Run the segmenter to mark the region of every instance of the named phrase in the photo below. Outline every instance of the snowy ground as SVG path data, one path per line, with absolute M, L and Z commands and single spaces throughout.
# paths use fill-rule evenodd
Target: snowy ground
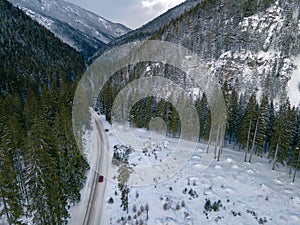
M 158 179 L 150 184 L 134 186 L 130 187 L 129 200 L 129 210 L 128 214 L 121 209 L 121 194 L 117 186 L 117 174 L 105 180 L 107 184 L 102 214 L 102 225 L 131 224 L 166 225 L 232 224 L 237 225 L 265 224 L 280 225 L 284 224 L 293 225 L 300 225 L 300 176 L 298 175 L 295 183 L 291 183 L 288 173 L 288 168 L 281 167 L 272 172 L 269 160 L 253 157 L 253 164 L 243 163 L 244 153 L 224 148 L 220 162 L 213 161 L 207 169 L 203 170 L 201 159 L 206 148 L 206 144 L 199 144 L 190 159 L 181 170 L 168 177 L 164 174 L 157 174 Z M 132 134 L 142 140 L 143 148 L 139 149 L 130 154 L 129 163 L 134 169 L 142 165 L 149 166 L 154 165 L 158 166 L 173 156 L 175 147 L 178 143 L 178 139 L 167 138 L 163 139 L 159 136 L 151 137 L 151 132 L 141 129 L 134 129 L 128 132 L 128 138 Z M 105 128 L 110 130 L 106 132 L 109 142 L 109 147 L 112 151 L 114 145 L 123 143 L 116 137 L 109 124 L 100 116 Z M 204 207 L 207 199 L 219 206 L 218 211 L 205 211 Z M 80 213 L 86 200 L 82 199 L 80 203 L 71 210 L 73 216 Z M 93 136 L 87 138 L 86 148 L 90 150 Z M 146 202 L 149 206 L 149 217 L 147 221 Z M 87 190 L 83 188 L 82 192 L 83 196 Z M 113 203 L 109 202 L 109 198 L 113 198 Z M 94 155 L 87 150 L 87 154 Z M 114 167 L 114 173 L 118 170 Z
M 294 61 L 295 65 L 297 65 L 297 66 L 296 70 L 293 73 L 288 83 L 288 97 L 290 98 L 291 104 L 297 107 L 300 106 L 300 97 L 299 99 L 300 93 L 300 56 L 298 56 Z
M 117 183 L 112 180 L 108 180 L 103 211 L 106 220 L 105 224 L 125 224 L 126 219 L 128 224 L 142 224 L 155 225 L 196 224 L 279 224 L 300 224 L 300 177 L 298 176 L 295 183 L 291 183 L 287 168 L 279 168 L 275 171 L 271 171 L 271 166 L 266 159 L 254 158 L 252 164 L 243 162 L 244 153 L 240 152 L 224 149 L 220 162 L 213 162 L 210 167 L 203 171 L 201 165 L 200 160 L 206 145 L 200 144 L 187 164 L 179 171 L 168 179 L 162 179 L 159 183 L 142 186 L 131 187 L 129 195 L 129 213 L 124 212 L 120 207 L 121 203 L 121 194 L 117 187 Z M 155 164 L 157 165 L 171 156 L 178 140 L 169 138 L 154 142 L 149 140 L 150 132 L 140 129 L 136 129 L 132 132 L 140 138 L 144 138 L 146 153 L 140 150 L 133 152 L 130 156 L 130 164 L 134 167 L 142 164 L 149 165 Z M 209 211 L 205 212 L 204 207 L 207 198 L 213 203 L 219 201 L 219 211 Z M 110 149 L 119 142 L 112 132 L 109 132 Z M 145 206 L 147 202 L 149 206 L 149 218 L 147 221 Z M 113 198 L 113 203 L 108 203 L 109 198 Z M 136 213 L 133 208 L 137 208 Z

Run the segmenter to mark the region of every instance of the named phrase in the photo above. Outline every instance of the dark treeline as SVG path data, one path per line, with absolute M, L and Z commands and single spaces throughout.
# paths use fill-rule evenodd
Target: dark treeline
M 85 67 L 82 57 L 79 53 L 59 41 L 55 36 L 32 20 L 22 12 L 6 1 L 0 0 L 0 7 L 0 153 L 0 217 L 5 220 L 7 224 L 26 224 L 30 222 L 34 224 L 66 224 L 69 217 L 68 208 L 80 199 L 80 191 L 85 179 L 84 174 L 88 166 L 84 158 L 81 154 L 73 137 L 71 119 L 71 114 L 73 94 L 76 86 L 76 82 L 84 71 Z

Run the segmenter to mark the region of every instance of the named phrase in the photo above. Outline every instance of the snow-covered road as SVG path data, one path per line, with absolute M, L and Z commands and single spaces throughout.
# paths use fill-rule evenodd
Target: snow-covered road
M 87 175 L 86 185 L 82 191 L 82 198 L 80 202 L 71 210 L 71 219 L 68 224 L 75 225 L 99 225 L 103 224 L 101 221 L 102 209 L 104 200 L 104 196 L 107 183 L 106 177 L 108 177 L 109 167 L 111 163 L 110 154 L 105 154 L 106 151 L 109 151 L 109 146 L 103 126 L 96 112 L 91 111 L 92 115 L 92 122 L 93 130 L 91 134 L 91 140 L 92 140 L 90 152 L 88 158 L 90 165 L 91 169 Z M 99 175 L 104 175 L 104 182 L 99 184 L 98 180 Z
M 89 203 L 86 212 L 83 224 L 86 225 L 98 225 L 102 224 L 101 221 L 102 210 L 104 199 L 104 195 L 107 182 L 105 181 L 102 183 L 97 182 L 99 175 L 104 175 L 102 176 L 107 177 L 108 173 L 108 167 L 110 160 L 108 158 L 108 154 L 104 154 L 103 155 L 104 151 L 108 151 L 108 144 L 106 138 L 104 129 L 96 113 L 93 113 L 92 117 L 94 122 L 94 131 L 96 135 L 95 141 L 93 143 L 93 147 L 92 151 L 96 151 L 97 155 L 95 164 L 94 171 L 92 171 L 94 179 L 93 178 L 93 183 L 91 191 Z

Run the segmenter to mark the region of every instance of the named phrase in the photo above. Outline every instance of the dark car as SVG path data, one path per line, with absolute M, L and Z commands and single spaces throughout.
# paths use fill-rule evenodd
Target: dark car
M 98 179 L 98 182 L 102 183 L 104 179 L 104 178 L 101 174 Z

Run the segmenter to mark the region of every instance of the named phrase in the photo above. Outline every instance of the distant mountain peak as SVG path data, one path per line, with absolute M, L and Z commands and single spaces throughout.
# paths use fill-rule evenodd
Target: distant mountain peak
M 123 25 L 118 23 L 114 23 L 105 19 L 102 17 L 71 3 L 60 0 L 33 0 L 29 1 L 21 0 L 9 0 L 9 1 L 23 10 L 32 18 L 51 31 L 64 42 L 83 53 L 84 57 L 87 59 L 102 47 L 119 37 L 130 31 L 130 29 Z

